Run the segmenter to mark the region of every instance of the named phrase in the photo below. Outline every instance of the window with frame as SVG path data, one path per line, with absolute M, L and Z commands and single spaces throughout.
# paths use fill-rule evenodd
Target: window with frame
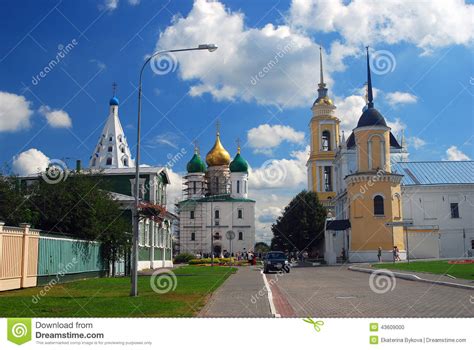
M 214 218 L 217 219 L 219 219 L 220 215 L 220 211 L 219 210 L 215 210 L 214 214 Z
M 237 192 L 238 193 L 240 193 L 240 182 L 238 179 L 236 184 Z
M 113 146 L 108 146 L 108 152 L 112 152 L 113 150 Z
M 106 163 L 106 165 L 112 165 L 112 158 L 107 158 Z
M 322 150 L 324 151 L 328 151 L 331 149 L 330 144 L 330 132 L 327 130 L 326 130 L 322 132 L 322 140 L 321 138 Z
M 242 209 L 238 209 L 237 213 L 237 217 L 238 219 L 242 219 L 243 217 L 243 211 Z
M 195 215 L 194 211 L 190 211 L 190 219 L 195 219 Z
M 195 241 L 195 232 L 192 232 L 191 235 L 191 241 Z
M 325 191 L 327 192 L 331 192 L 332 190 L 332 173 L 331 166 L 325 166 L 324 169 L 324 177 Z
M 373 200 L 374 206 L 374 215 L 379 216 L 383 216 L 384 214 L 384 200 L 382 196 L 380 195 L 376 195 Z
M 459 218 L 459 204 L 457 203 L 450 203 L 451 218 Z
M 238 235 L 238 240 L 243 240 L 243 232 L 239 232 Z

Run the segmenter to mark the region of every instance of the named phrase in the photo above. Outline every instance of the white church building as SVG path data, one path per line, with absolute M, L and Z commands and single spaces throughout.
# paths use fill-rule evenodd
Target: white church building
M 180 224 L 180 231 L 179 238 L 180 252 L 186 252 L 207 257 L 212 253 L 218 257 L 227 253 L 236 255 L 238 252 L 253 251 L 255 242 L 255 201 L 248 198 L 248 163 L 241 155 L 239 146 L 236 155 L 232 161 L 229 154 L 221 144 L 219 131 L 217 132 L 215 144 L 206 157 L 207 169 L 196 147 L 193 157 L 187 165 L 187 174 L 184 178 L 184 200 L 178 203 Z

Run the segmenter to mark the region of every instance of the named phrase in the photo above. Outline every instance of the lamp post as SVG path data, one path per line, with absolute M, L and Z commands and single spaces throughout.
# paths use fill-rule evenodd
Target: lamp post
M 138 296 L 138 290 L 137 286 L 138 276 L 138 257 L 139 219 L 138 213 L 139 199 L 139 176 L 140 172 L 139 168 L 140 158 L 140 150 L 141 112 L 142 86 L 142 78 L 144 69 L 152 59 L 162 54 L 186 51 L 207 50 L 210 52 L 217 50 L 217 46 L 213 44 L 204 44 L 194 48 L 166 50 L 156 52 L 146 59 L 141 68 L 139 77 L 138 98 L 137 138 L 137 143 L 135 165 L 135 183 L 133 223 L 132 256 L 131 290 L 130 292 L 130 296 Z

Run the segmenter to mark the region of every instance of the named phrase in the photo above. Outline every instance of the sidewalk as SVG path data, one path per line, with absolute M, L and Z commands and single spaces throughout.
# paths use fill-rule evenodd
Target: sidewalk
M 253 266 L 239 267 L 238 271 L 226 280 L 222 286 L 217 291 L 213 293 L 208 302 L 198 315 L 198 317 L 272 317 L 267 294 L 262 276 L 259 269 Z
M 474 289 L 474 281 L 456 278 L 451 278 L 445 275 L 414 271 L 402 270 L 398 270 L 394 269 L 388 271 L 392 271 L 395 277 L 401 278 L 414 281 L 418 281 L 428 283 L 438 284 L 448 286 L 469 289 Z M 352 271 L 371 273 L 373 271 L 382 270 L 384 269 L 378 269 L 370 264 L 364 263 L 359 264 L 352 264 L 347 268 Z

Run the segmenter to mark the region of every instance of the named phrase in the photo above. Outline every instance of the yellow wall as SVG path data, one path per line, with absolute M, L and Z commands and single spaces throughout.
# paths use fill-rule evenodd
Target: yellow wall
M 395 218 L 392 197 L 397 193 L 401 195 L 399 184 L 394 184 L 387 180 L 381 180 L 373 182 L 362 182 L 349 184 L 348 189 L 348 197 L 351 201 L 350 215 L 351 227 L 351 245 L 350 250 L 356 251 L 363 250 L 375 250 L 380 247 L 385 250 L 392 249 L 392 228 L 384 226 L 388 222 L 400 220 L 400 218 Z M 384 198 L 384 216 L 374 216 L 373 198 L 375 194 L 382 194 Z M 401 250 L 405 249 L 403 234 L 403 229 L 400 227 L 393 228 L 394 244 Z
M 358 155 L 358 172 L 365 172 L 377 169 L 383 169 L 386 171 L 390 171 L 390 133 L 389 129 L 385 130 L 355 130 L 355 136 Z M 368 145 L 370 140 L 372 144 L 372 166 L 369 170 L 369 149 Z M 385 164 L 380 164 L 381 156 L 381 140 L 384 140 L 384 150 L 383 148 Z

